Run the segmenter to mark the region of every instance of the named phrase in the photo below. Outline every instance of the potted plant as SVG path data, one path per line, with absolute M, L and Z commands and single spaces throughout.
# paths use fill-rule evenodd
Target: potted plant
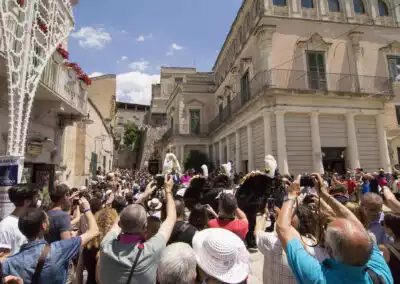
M 63 48 L 62 47 L 61 43 L 57 48 L 55 53 L 53 55 L 54 58 L 57 63 L 60 64 L 65 60 L 68 60 L 69 58 L 69 52 Z
M 83 90 L 87 90 L 89 85 L 91 85 L 92 81 L 87 74 L 80 74 L 78 77 L 78 78 L 80 81 L 80 85 Z
M 68 67 L 68 73 L 71 78 L 75 78 L 79 75 L 83 73 L 83 72 L 81 68 L 77 63 L 72 63 L 68 62 L 64 64 Z

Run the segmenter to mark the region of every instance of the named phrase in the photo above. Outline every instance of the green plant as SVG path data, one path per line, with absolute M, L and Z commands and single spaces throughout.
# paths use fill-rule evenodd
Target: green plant
M 139 131 L 137 125 L 131 122 L 127 122 L 124 126 L 124 135 L 123 139 L 124 145 L 133 148 L 132 145 L 134 145 L 136 142 L 139 135 Z

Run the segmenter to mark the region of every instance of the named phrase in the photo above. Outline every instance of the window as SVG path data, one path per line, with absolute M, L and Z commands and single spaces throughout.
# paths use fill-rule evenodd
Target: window
M 397 122 L 400 126 L 400 105 L 396 105 L 395 107 L 396 113 Z
M 229 94 L 227 97 L 227 104 L 229 115 L 231 114 L 231 97 Z
M 250 86 L 249 77 L 249 73 L 247 70 L 246 73 L 242 76 L 241 81 L 241 100 L 242 104 L 246 103 L 250 98 L 250 93 L 249 84 Z
M 189 110 L 190 116 L 190 134 L 200 134 L 200 110 L 198 109 L 191 109 Z
M 175 79 L 175 83 L 177 83 L 178 84 L 183 82 L 183 78 L 181 77 L 176 77 Z
M 329 3 L 329 11 L 334 12 L 339 12 L 341 11 L 340 7 L 339 0 L 329 0 L 328 5 Z
M 314 5 L 313 0 L 301 0 L 301 4 L 303 8 L 314 8 Z
M 118 126 L 124 126 L 124 118 L 123 117 L 119 117 L 118 120 Z
M 276 6 L 287 6 L 286 0 L 273 0 L 273 5 Z
M 307 51 L 308 76 L 309 82 L 309 87 L 312 89 L 326 89 L 327 85 L 326 77 L 325 60 L 324 52 L 313 52 Z
M 219 105 L 219 117 L 220 121 L 223 121 L 223 105 L 222 101 Z
M 388 56 L 388 61 L 389 73 L 391 78 L 393 82 L 400 82 L 400 56 Z
M 354 8 L 355 13 L 360 14 L 365 14 L 366 12 L 363 0 L 353 0 Z
M 380 0 L 378 0 L 378 4 L 379 16 L 389 16 L 389 10 L 387 5 L 384 1 Z

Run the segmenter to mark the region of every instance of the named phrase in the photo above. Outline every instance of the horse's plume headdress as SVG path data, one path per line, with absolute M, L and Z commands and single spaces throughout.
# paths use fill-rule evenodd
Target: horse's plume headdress
M 201 167 L 203 174 L 204 177 L 207 178 L 208 178 L 208 169 L 207 165 L 203 164 Z
M 269 178 L 274 178 L 276 173 L 277 167 L 277 163 L 275 159 L 272 155 L 266 155 L 265 158 L 265 172 Z

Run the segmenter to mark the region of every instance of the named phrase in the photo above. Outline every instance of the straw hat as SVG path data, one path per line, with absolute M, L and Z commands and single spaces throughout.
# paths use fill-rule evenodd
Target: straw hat
M 161 209 L 162 205 L 161 201 L 157 198 L 154 198 L 148 202 L 148 207 L 152 210 L 157 210 Z
M 196 233 L 193 239 L 193 248 L 196 254 L 197 263 L 202 269 L 206 273 L 210 276 L 215 278 L 225 283 L 241 283 L 247 278 L 250 273 L 250 256 L 242 240 L 236 235 L 229 230 L 213 228 L 200 231 L 201 232 Z

